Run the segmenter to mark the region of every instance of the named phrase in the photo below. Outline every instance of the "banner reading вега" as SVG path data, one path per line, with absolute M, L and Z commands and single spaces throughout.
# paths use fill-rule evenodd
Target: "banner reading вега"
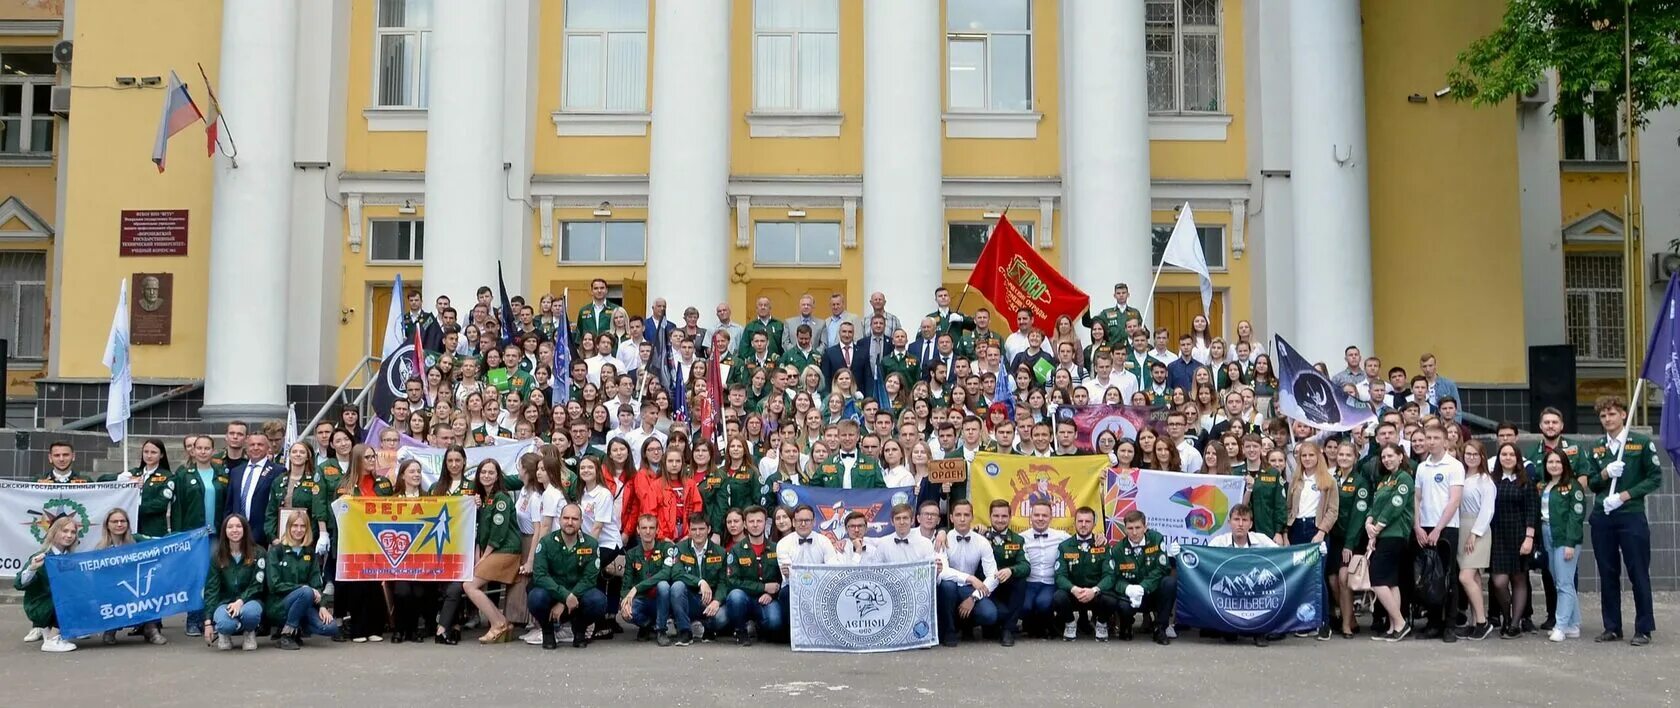
M 0 482 L 0 577 L 14 577 L 22 570 L 27 559 L 42 548 L 48 528 L 59 516 L 71 516 L 77 520 L 80 530 L 79 549 L 92 549 L 102 538 L 102 523 L 113 507 L 127 510 L 133 528 L 138 526 L 140 484 L 115 482 L 72 484 L 42 484 L 18 482 Z
M 463 582 L 473 577 L 477 506 L 476 497 L 453 496 L 449 497 L 368 497 L 342 498 L 333 505 L 339 531 L 337 542 L 337 577 L 342 580 L 395 580 Z M 511 516 L 515 511 L 511 506 L 494 512 Z
M 1317 629 L 1324 622 L 1323 559 L 1320 544 L 1273 548 L 1183 548 L 1178 561 L 1176 616 L 1178 625 L 1246 635 L 1276 634 Z
M 131 626 L 202 608 L 204 588 L 210 560 L 208 528 L 106 549 L 47 556 L 42 570 L 46 572 L 52 588 L 53 604 L 63 637 L 79 637 Z

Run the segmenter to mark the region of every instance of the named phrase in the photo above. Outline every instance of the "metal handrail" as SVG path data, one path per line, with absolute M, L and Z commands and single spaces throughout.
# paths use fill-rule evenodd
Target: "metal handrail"
M 375 374 L 381 359 L 371 356 L 365 356 L 347 375 L 338 387 L 309 422 L 304 427 L 300 429 L 299 433 L 307 437 L 324 418 L 350 387 L 351 383 L 366 372 L 371 362 Z M 363 385 L 361 392 L 355 399 L 354 404 L 360 409 L 371 387 Z
M 201 380 L 174 387 L 163 392 L 131 404 L 129 410 L 130 416 L 158 405 L 195 392 L 201 390 L 204 384 Z M 62 427 L 63 430 L 84 430 L 103 423 L 107 416 L 105 411 L 76 420 Z

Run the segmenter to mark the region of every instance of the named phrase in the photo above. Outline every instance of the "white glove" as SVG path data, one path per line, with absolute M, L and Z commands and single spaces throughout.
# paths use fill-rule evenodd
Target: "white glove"
M 1143 599 L 1144 591 L 1141 585 L 1133 585 L 1127 587 L 1125 594 L 1129 603 L 1135 608 L 1139 608 Z
M 1318 544 L 1320 548 L 1322 554 L 1328 554 L 1328 547 L 1326 542 L 1322 541 Z
M 1616 479 L 1621 477 L 1625 467 L 1625 463 L 1620 460 L 1614 460 L 1606 466 L 1605 471 L 1611 478 Z
M 329 548 L 330 548 L 329 537 L 324 535 L 317 539 L 315 546 L 315 550 L 317 554 L 326 554 Z
M 1165 545 L 1165 551 L 1168 556 L 1175 557 L 1179 555 L 1181 549 L 1179 543 L 1175 541 L 1168 541 Z
M 1603 508 L 1606 514 L 1610 513 L 1621 507 L 1623 503 L 1619 495 L 1613 495 L 1603 499 Z

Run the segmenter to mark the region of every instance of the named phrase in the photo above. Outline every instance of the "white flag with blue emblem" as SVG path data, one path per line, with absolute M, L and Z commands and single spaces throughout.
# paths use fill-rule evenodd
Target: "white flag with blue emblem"
M 129 418 L 132 388 L 132 375 L 130 363 L 129 295 L 127 279 L 123 279 L 120 284 L 119 297 L 102 362 L 110 371 L 110 384 L 106 417 L 106 427 L 113 442 L 121 442 L 126 438 L 127 422 Z

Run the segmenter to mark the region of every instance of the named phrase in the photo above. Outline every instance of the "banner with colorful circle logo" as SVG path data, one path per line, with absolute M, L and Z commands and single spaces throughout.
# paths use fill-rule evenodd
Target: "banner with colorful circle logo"
M 1109 486 L 1105 491 L 1105 500 L 1111 502 L 1107 527 L 1110 537 L 1117 540 L 1123 514 L 1134 509 L 1143 513 L 1150 528 L 1159 532 L 1168 540 L 1187 545 L 1206 545 L 1210 539 L 1227 531 L 1230 508 L 1243 501 L 1247 481 L 1241 476 L 1208 475 L 1146 470 L 1134 470 L 1129 473 L 1113 471 L 1106 475 Z

